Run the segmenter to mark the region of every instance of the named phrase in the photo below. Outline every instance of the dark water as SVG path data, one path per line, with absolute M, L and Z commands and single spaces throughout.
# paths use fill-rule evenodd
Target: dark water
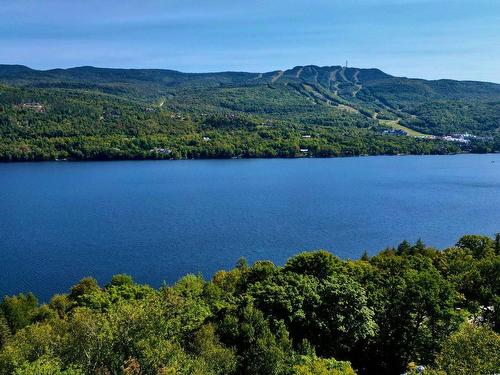
M 342 257 L 358 258 L 365 249 L 373 253 L 389 245 L 395 245 L 404 239 L 413 240 L 422 237 L 426 243 L 441 247 L 452 245 L 460 235 L 467 233 L 493 234 L 500 229 L 500 155 L 478 155 L 279 160 L 172 161 L 0 164 L 0 294 L 9 294 L 31 290 L 44 299 L 57 292 L 64 292 L 83 276 L 92 275 L 104 284 L 113 274 L 123 272 L 132 274 L 136 280 L 158 286 L 164 281 L 170 283 L 186 273 L 201 273 L 208 278 L 216 269 L 232 267 L 242 255 L 251 261 L 264 258 L 282 264 L 289 256 L 306 249 L 327 248 Z

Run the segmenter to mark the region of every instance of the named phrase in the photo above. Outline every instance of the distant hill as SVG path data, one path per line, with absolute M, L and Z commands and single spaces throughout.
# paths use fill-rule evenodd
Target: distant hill
M 362 69 L 337 66 L 298 66 L 288 70 L 263 73 L 230 72 L 212 73 L 183 73 L 171 70 L 151 69 L 114 69 L 86 67 L 40 71 L 19 65 L 0 65 L 0 129 L 2 137 L 0 158 L 9 159 L 68 157 L 75 158 L 156 157 L 155 147 L 171 150 L 172 157 L 287 156 L 330 156 L 355 154 L 452 152 L 459 151 L 497 151 L 500 131 L 500 85 L 486 82 L 411 79 L 391 76 L 377 69 Z M 97 139 L 91 142 L 97 149 L 90 155 L 80 149 L 76 154 L 65 145 L 47 147 L 57 139 L 69 140 L 79 136 L 112 137 L 119 139 L 114 155 L 97 145 Z M 433 141 L 424 146 L 414 140 L 396 136 L 406 134 L 417 137 L 443 136 L 466 132 L 475 136 L 450 143 Z M 124 136 L 140 139 L 166 136 L 161 141 L 149 143 L 135 153 L 123 149 Z M 213 151 L 214 140 L 198 144 L 204 133 L 217 132 L 221 142 Z M 316 133 L 311 139 L 302 137 L 306 133 Z M 21 142 L 28 143 L 24 152 Z

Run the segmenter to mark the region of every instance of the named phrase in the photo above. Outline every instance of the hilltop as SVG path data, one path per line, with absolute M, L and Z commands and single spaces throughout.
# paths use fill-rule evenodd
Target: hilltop
M 20 65 L 0 65 L 0 158 L 4 160 L 23 160 L 65 158 L 77 159 L 221 157 L 259 157 L 332 156 L 370 154 L 478 152 L 500 151 L 500 85 L 486 82 L 412 79 L 392 76 L 377 69 L 350 68 L 339 66 L 298 66 L 291 69 L 262 73 L 231 72 L 209 73 L 184 73 L 172 70 L 152 69 L 116 69 L 85 67 L 39 71 Z

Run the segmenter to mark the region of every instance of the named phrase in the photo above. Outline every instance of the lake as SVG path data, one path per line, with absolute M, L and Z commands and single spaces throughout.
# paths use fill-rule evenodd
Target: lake
M 500 154 L 481 155 L 372 157 L 326 159 L 289 159 L 165 161 L 67 162 L 0 164 L 0 295 L 31 291 L 45 301 L 54 293 L 65 292 L 82 277 L 92 275 L 104 284 L 116 273 L 129 273 L 139 282 L 159 286 L 162 282 L 171 283 L 186 273 L 201 273 L 208 278 L 218 269 L 232 267 L 241 256 L 250 260 L 269 259 L 280 265 L 290 256 L 305 250 L 324 248 L 343 258 L 358 258 L 365 249 L 373 254 L 387 246 L 395 246 L 405 238 L 413 242 L 420 237 L 429 245 L 443 247 L 451 245 L 463 234 L 473 233 L 492 235 L 500 230 Z

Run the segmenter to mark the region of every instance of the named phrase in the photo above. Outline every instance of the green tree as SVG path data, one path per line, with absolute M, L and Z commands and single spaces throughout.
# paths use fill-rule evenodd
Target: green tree
M 416 253 L 418 254 L 423 252 L 426 248 L 426 246 L 424 242 L 419 238 L 416 243 L 411 249 L 412 253 Z
M 400 255 L 409 254 L 411 250 L 412 246 L 411 245 L 408 241 L 405 240 L 399 244 L 397 248 L 397 254 Z
M 463 318 L 455 309 L 457 297 L 452 284 L 445 280 L 433 266 L 430 259 L 423 257 L 411 257 L 405 258 L 383 255 L 373 257 L 371 263 L 378 268 L 366 281 L 369 301 L 375 313 L 375 321 L 379 328 L 378 334 L 368 350 L 361 354 L 363 360 L 374 372 L 389 373 L 403 372 L 410 362 L 427 364 L 432 363 L 444 340 L 457 326 Z
M 445 341 L 442 349 L 437 358 L 437 362 L 438 368 L 444 370 L 447 374 L 462 375 L 475 375 L 492 374 L 497 373 L 500 367 L 500 335 L 485 327 L 476 327 L 472 325 L 465 324 L 460 331 L 454 333 Z
M 2 349 L 11 337 L 11 333 L 7 320 L 6 320 L 2 310 L 0 310 L 0 350 Z
M 84 278 L 78 283 L 72 287 L 69 295 L 69 299 L 77 303 L 79 303 L 86 295 L 90 295 L 92 293 L 100 290 L 99 286 L 96 280 L 90 277 Z
M 318 292 L 319 284 L 318 279 L 309 275 L 303 275 L 283 270 L 273 276 L 255 284 L 249 288 L 249 294 L 254 297 L 256 306 L 268 316 L 278 320 L 284 321 L 287 326 L 293 340 L 297 343 L 301 343 L 304 339 L 313 340 L 317 339 L 317 323 L 315 319 L 317 311 L 321 302 L 321 297 Z
M 133 282 L 133 278 L 130 275 L 124 274 L 119 274 L 112 276 L 111 285 L 116 286 L 131 285 L 135 282 Z
M 298 364 L 294 365 L 292 374 L 297 375 L 356 375 L 356 374 L 348 362 L 344 362 L 338 361 L 332 358 L 321 358 L 314 356 L 301 356 L 298 361 Z
M 277 268 L 272 262 L 268 261 L 256 261 L 245 273 L 245 281 L 243 281 L 247 284 L 255 284 L 256 282 L 263 281 L 272 276 L 277 272 Z
M 214 375 L 231 373 L 284 375 L 301 374 L 353 373 L 349 363 L 335 360 L 348 361 L 363 374 L 417 373 L 414 363 L 425 365 L 427 374 L 457 373 L 458 364 L 471 374 L 472 368 L 489 369 L 494 365 L 487 359 L 497 357 L 500 302 L 500 257 L 490 250 L 487 240 L 473 236 L 442 252 L 424 246 L 418 251 L 389 249 L 365 260 L 341 260 L 324 251 L 304 253 L 290 259 L 283 268 L 260 260 L 251 266 L 242 262 L 233 270 L 217 272 L 209 283 L 196 275 L 186 275 L 171 287 L 165 285 L 157 290 L 135 283 L 128 275 L 117 275 L 102 289 L 94 279 L 86 278 L 73 287 L 69 295 L 55 295 L 48 304 L 40 306 L 32 295 L 7 296 L 0 305 L 0 374 L 119 374 L 130 375 L 151 374 Z M 466 318 L 471 321 L 459 330 Z
M 10 329 L 14 332 L 30 324 L 35 318 L 38 311 L 38 302 L 35 296 L 31 293 L 27 294 L 20 294 L 12 297 L 6 296 L 0 305 L 0 309 L 2 310 L 3 314 L 9 325 Z
M 368 301 L 364 290 L 361 285 L 348 275 L 342 275 L 332 276 L 319 286 L 318 293 L 321 301 L 315 314 L 316 339 L 310 339 L 313 344 L 317 343 L 317 348 L 321 354 L 346 357 L 357 345 L 370 338 L 374 337 L 377 331 L 377 326 L 374 320 L 374 311 L 368 307 Z
M 496 233 L 495 238 L 495 253 L 496 255 L 500 255 L 500 233 Z
M 237 357 L 233 350 L 225 347 L 221 344 L 216 334 L 214 326 L 212 324 L 208 324 L 201 327 L 194 335 L 192 343 L 192 351 L 204 361 L 212 373 L 221 375 L 234 373 L 237 366 Z
M 319 251 L 308 252 L 304 252 L 289 259 L 286 263 L 284 269 L 298 274 L 310 275 L 320 279 L 324 279 L 330 276 L 341 268 L 342 264 L 339 258 L 324 250 L 317 250 Z
M 494 246 L 495 246 L 494 242 L 490 237 L 477 235 L 465 235 L 459 239 L 456 245 L 457 247 L 469 249 L 472 253 L 475 258 L 483 258 L 494 254 L 495 249 Z
M 237 373 L 246 374 L 251 374 L 274 375 L 287 373 L 293 359 L 291 344 L 285 326 L 277 322 L 273 333 L 271 325 L 262 312 L 255 307 L 249 298 L 244 298 L 236 308 L 235 310 L 226 312 L 218 324 L 218 331 L 222 341 L 228 346 L 236 348 L 237 352 L 241 359 L 238 365 Z
M 46 356 L 44 356 L 32 362 L 26 362 L 21 365 L 15 370 L 14 375 L 80 375 L 84 375 L 83 371 L 77 367 L 73 366 L 63 369 L 59 359 L 53 358 Z
M 59 317 L 63 318 L 66 314 L 70 307 L 70 302 L 67 295 L 55 294 L 51 299 L 49 305 L 51 309 L 55 311 L 58 315 Z
M 51 356 L 57 348 L 58 343 L 57 334 L 52 326 L 48 324 L 33 324 L 19 330 L 15 334 L 0 351 L 0 374 L 5 375 L 9 375 L 14 374 L 15 370 L 27 363 L 34 362 L 44 356 Z

